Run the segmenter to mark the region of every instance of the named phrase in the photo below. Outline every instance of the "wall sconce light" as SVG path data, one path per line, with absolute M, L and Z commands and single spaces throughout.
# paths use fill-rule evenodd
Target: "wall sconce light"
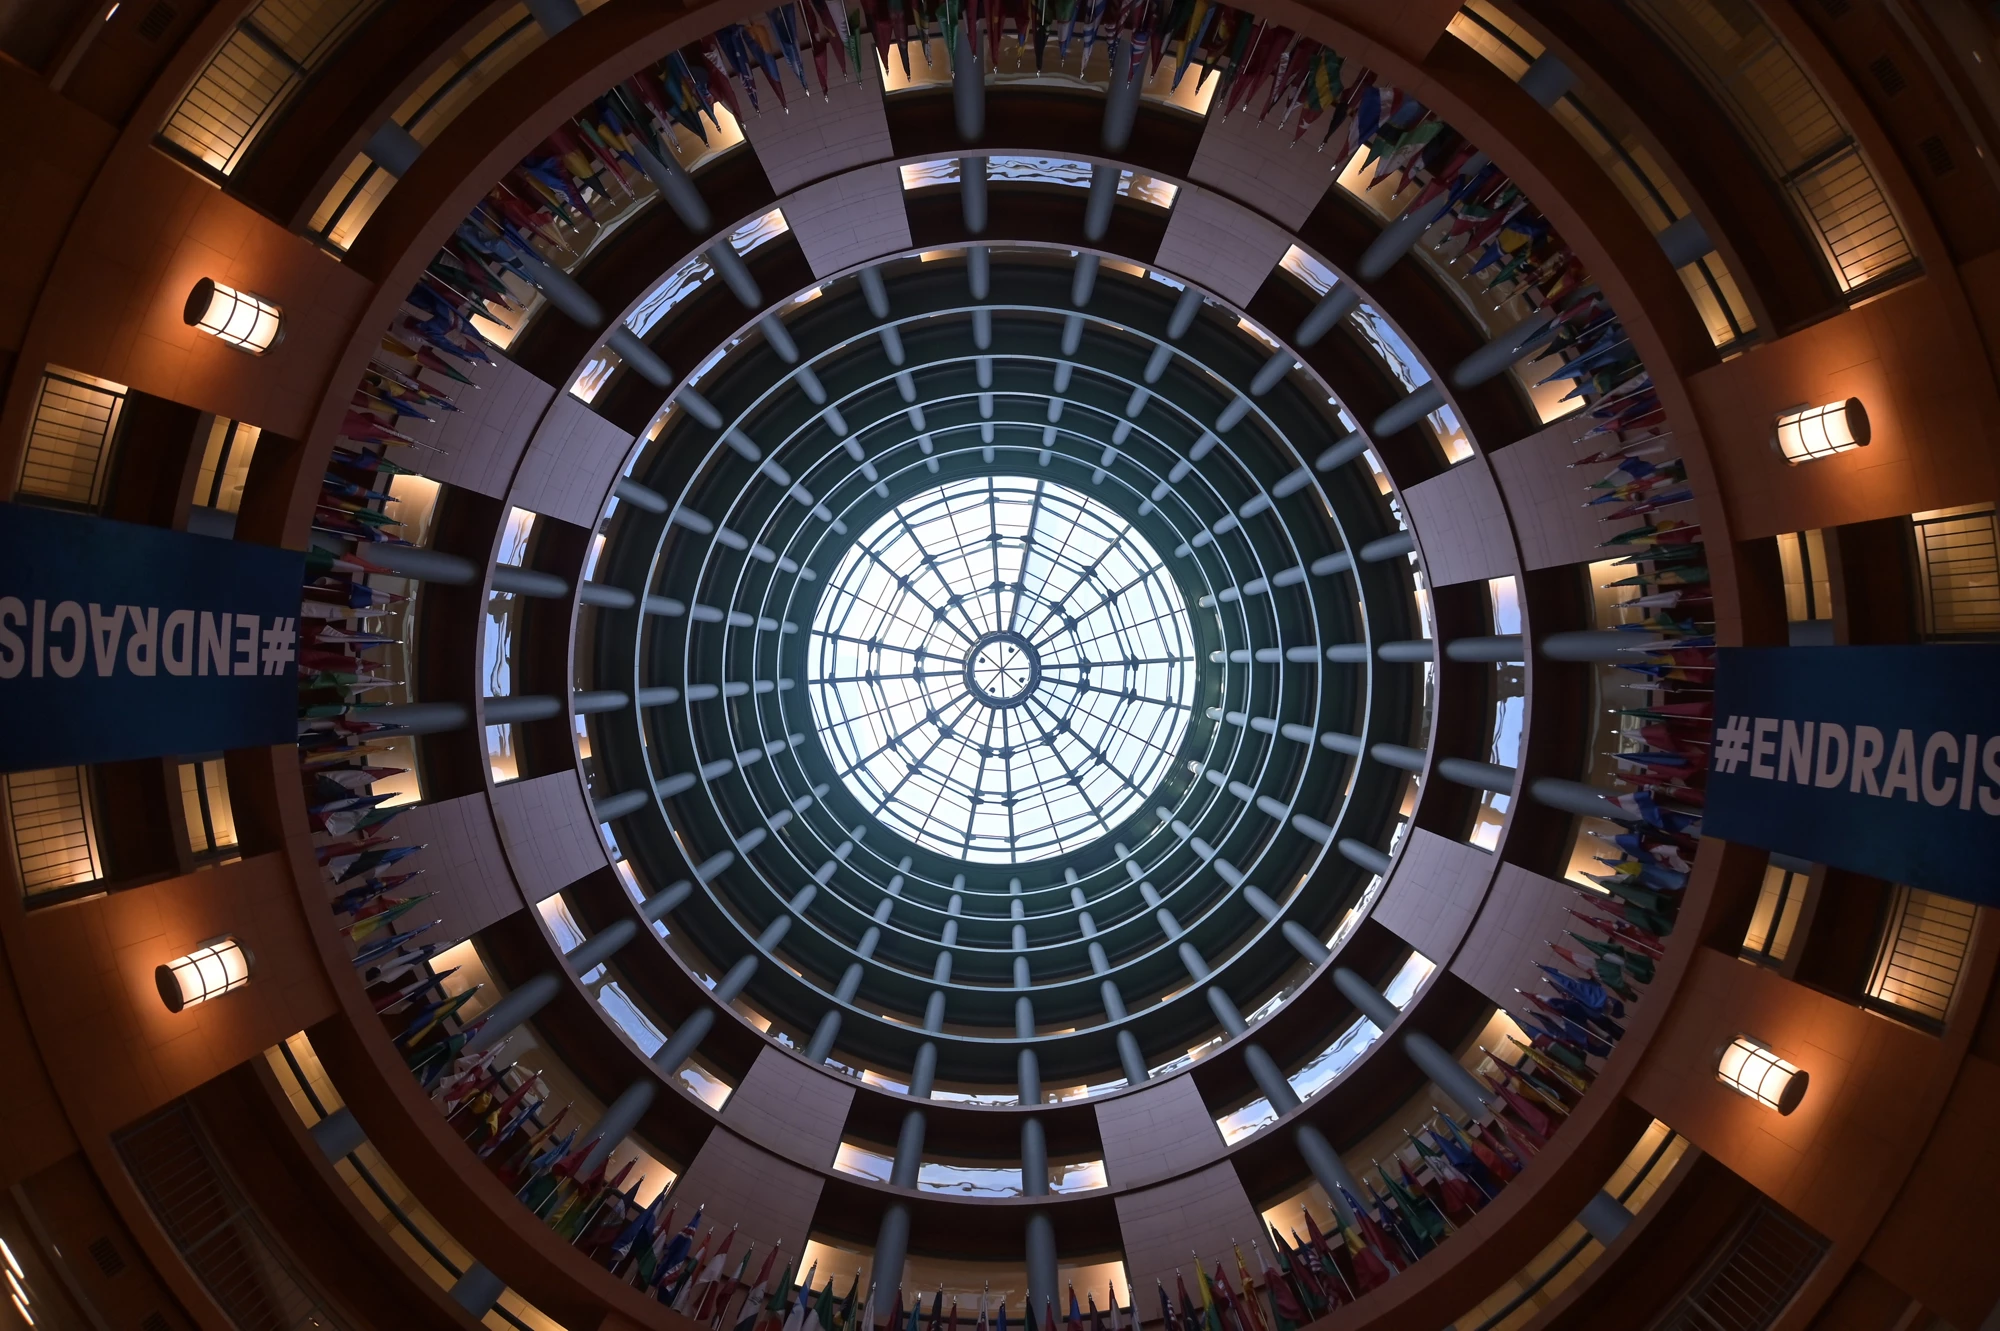
M 1775 423 L 1773 445 L 1789 464 L 1796 465 L 1868 445 L 1873 435 L 1866 409 L 1858 398 L 1849 398 L 1844 401 L 1817 406 L 1797 406 L 1780 413 Z
M 251 354 L 260 355 L 279 343 L 283 335 L 282 310 L 261 296 L 237 290 L 204 277 L 193 289 L 184 308 L 185 323 Z
M 1783 1059 L 1753 1037 L 1741 1035 L 1720 1051 L 1717 1074 L 1719 1080 L 1737 1092 L 1787 1116 L 1798 1107 L 1809 1085 L 1809 1074 Z
M 223 995 L 247 984 L 254 957 L 234 936 L 224 935 L 204 942 L 190 953 L 156 968 L 155 977 L 160 997 L 169 1011 L 177 1013 L 188 1007 Z

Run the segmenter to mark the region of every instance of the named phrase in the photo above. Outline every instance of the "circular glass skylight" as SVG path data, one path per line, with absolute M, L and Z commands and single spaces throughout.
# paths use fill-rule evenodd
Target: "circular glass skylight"
M 959 481 L 915 495 L 875 522 L 844 555 L 817 607 L 809 646 L 808 679 L 815 717 L 830 759 L 851 792 L 882 822 L 913 841 L 968 860 L 1005 863 L 1042 859 L 1088 844 L 1121 824 L 1149 796 L 1180 748 L 1192 713 L 1196 653 L 1185 602 L 1158 553 L 1126 520 L 1076 491 L 1036 478 L 1002 476 Z

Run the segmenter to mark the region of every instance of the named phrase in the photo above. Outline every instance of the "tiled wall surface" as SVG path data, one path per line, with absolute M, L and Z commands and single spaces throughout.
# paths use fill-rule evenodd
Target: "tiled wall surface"
M 1628 552 L 1628 548 L 1598 549 L 1600 541 L 1638 523 L 1636 519 L 1607 526 L 1598 515 L 1615 506 L 1585 508 L 1586 486 L 1603 471 L 1568 467 L 1571 462 L 1600 446 L 1580 439 L 1595 423 L 1586 416 L 1566 418 L 1525 439 L 1488 455 L 1496 480 L 1510 510 L 1523 564 L 1530 570 L 1615 557 Z
M 1114 1187 L 1127 1187 L 1194 1169 L 1212 1158 L 1221 1147 L 1221 1136 L 1190 1077 L 1176 1077 L 1160 1085 L 1099 1103 L 1096 1110 L 1108 1177 Z
M 1979 340 L 1977 328 L 1953 301 L 1951 285 L 1915 281 L 1692 375 L 1686 382 L 1726 504 L 1731 537 L 1740 540 L 1890 517 L 1991 498 L 2000 479 L 1992 375 L 1968 372 L 1964 356 Z M 1851 396 L 1861 399 L 1873 428 L 1870 445 L 1800 466 L 1789 465 L 1771 446 L 1775 417 L 1787 408 L 1843 401 Z
M 483 792 L 418 806 L 401 815 L 396 830 L 404 843 L 425 847 L 398 865 L 396 871 L 423 870 L 424 875 L 410 890 L 436 894 L 417 909 L 424 914 L 418 923 L 439 919 L 437 937 L 447 940 L 461 939 L 522 907 L 523 900 L 503 850 L 491 808 Z
M 40 305 L 20 364 L 31 371 L 51 362 L 293 438 L 305 438 L 330 373 L 369 295 L 369 279 L 196 175 L 139 138 L 127 148 L 114 148 L 101 178 L 77 214 L 46 286 L 64 297 Z M 263 295 L 285 310 L 285 338 L 250 367 L 245 353 L 187 325 L 181 316 L 188 295 L 203 277 Z M 17 393 L 14 409 L 25 427 L 29 402 Z
M 1500 1005 L 1515 1009 L 1521 1001 L 1514 990 L 1535 991 L 1539 975 L 1534 962 L 1554 960 L 1545 945 L 1547 940 L 1561 941 L 1561 930 L 1577 923 L 1566 912 L 1572 906 L 1589 910 L 1572 887 L 1510 864 L 1501 864 L 1487 899 L 1464 944 L 1450 966 L 1452 972 Z
M 496 356 L 494 365 L 459 366 L 478 387 L 440 385 L 460 408 L 455 412 L 440 412 L 434 423 L 406 419 L 395 427 L 430 446 L 404 450 L 399 459 L 428 477 L 496 498 L 505 498 L 524 449 L 557 390 L 503 356 Z
M 611 486 L 622 472 L 634 442 L 632 436 L 598 415 L 566 391 L 557 395 L 538 426 L 514 481 L 511 503 L 588 529 L 594 526 L 607 501 Z
M 1237 305 L 1246 305 L 1291 245 L 1286 232 L 1261 216 L 1214 192 L 1191 186 L 1180 191 L 1157 256 L 1158 268 L 1186 279 Z
M 1221 115 L 1219 106 L 1209 117 L 1190 170 L 1190 179 L 1228 195 L 1292 229 L 1302 224 L 1334 182 L 1339 164 L 1334 154 L 1315 151 L 1319 136 L 1310 134 L 1294 148 L 1293 125 L 1280 126 L 1274 119 L 1261 122 L 1252 114 Z
M 1410 525 L 1420 543 L 1431 585 L 1441 586 L 1516 574 L 1519 569 L 1508 515 L 1486 459 L 1478 455 L 1402 492 L 1409 510 Z
M 1937 1038 L 1714 949 L 1697 947 L 1676 999 L 1628 1087 L 1629 1097 L 1781 1205 L 1836 1242 L 1860 1244 L 1874 1229 L 1887 1191 L 1901 1184 L 1911 1146 L 1925 1137 L 1936 1106 L 1925 1092 L 1942 1054 Z M 1745 1030 L 1811 1075 L 1810 1088 L 1795 1112 L 1782 1117 L 1723 1084 L 1714 1076 L 1718 1050 Z
M 832 1165 L 855 1090 L 851 1085 L 814 1069 L 772 1045 L 761 1049 L 747 1076 L 726 1103 L 721 1116 L 730 1127 L 810 1167 L 825 1169 Z
M 1495 858 L 1484 850 L 1416 828 L 1373 912 L 1373 918 L 1397 934 L 1423 955 L 1441 963 L 1452 955 L 1471 922 L 1496 866 Z
M 796 85 L 787 80 L 788 106 L 781 106 L 762 76 L 756 76 L 763 109 L 746 115 L 742 126 L 777 195 L 783 195 L 811 182 L 891 155 L 892 149 L 884 111 L 880 69 L 864 42 L 859 79 L 840 77 L 837 65 L 829 65 L 827 94 L 822 96 L 815 87 L 811 98 L 802 98 Z
M 1124 1244 L 1128 1280 L 1136 1291 L 1147 1291 L 1159 1280 L 1172 1290 L 1175 1270 L 1180 1269 L 1193 1286 L 1191 1265 L 1197 1253 L 1211 1272 L 1220 1260 L 1233 1275 L 1233 1243 L 1244 1243 L 1261 1234 L 1261 1223 L 1232 1164 L 1225 1160 L 1201 1171 L 1137 1193 L 1121 1194 L 1117 1199 L 1117 1211 Z
M 493 789 L 492 802 L 506 852 L 527 902 L 536 902 L 610 863 L 599 837 L 576 771 L 572 770 L 503 784 Z
M 746 1243 L 754 1241 L 760 1254 L 779 1241 L 793 1254 L 803 1251 L 822 1187 L 822 1178 L 744 1140 L 726 1127 L 713 1128 L 698 1153 L 677 1182 L 672 1204 L 686 1217 L 697 1206 L 707 1207 L 704 1224 L 726 1234 L 732 1225 L 738 1229 L 731 1257 L 739 1261 Z
M 887 163 L 817 183 L 786 197 L 781 204 L 784 216 L 816 276 L 825 277 L 875 258 L 910 248 L 911 241 L 899 170 Z

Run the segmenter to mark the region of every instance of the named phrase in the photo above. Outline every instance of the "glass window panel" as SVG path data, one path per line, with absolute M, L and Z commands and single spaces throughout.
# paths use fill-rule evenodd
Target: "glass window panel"
M 1187 728 L 1195 683 L 1192 635 L 1184 602 L 1157 552 L 1123 520 L 1082 494 L 1034 478 L 998 477 L 961 481 L 918 495 L 879 520 L 843 558 L 816 613 L 807 666 L 817 718 L 845 783 L 868 808 L 913 840 L 975 860 L 1011 863 L 1048 857 L 1095 839 L 1127 819 L 1163 775 Z

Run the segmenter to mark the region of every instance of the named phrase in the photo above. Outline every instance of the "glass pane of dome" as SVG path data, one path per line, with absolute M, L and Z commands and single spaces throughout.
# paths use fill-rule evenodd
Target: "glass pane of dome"
M 1195 687 L 1195 650 L 1185 602 L 1159 554 L 1126 520 L 1081 493 L 1032 477 L 980 477 L 919 493 L 876 521 L 844 555 L 815 613 L 807 673 L 817 722 L 836 770 L 865 808 L 910 840 L 968 860 L 1005 863 L 1047 858 L 1090 843 L 1128 819 L 1162 778 L 1187 732 Z

